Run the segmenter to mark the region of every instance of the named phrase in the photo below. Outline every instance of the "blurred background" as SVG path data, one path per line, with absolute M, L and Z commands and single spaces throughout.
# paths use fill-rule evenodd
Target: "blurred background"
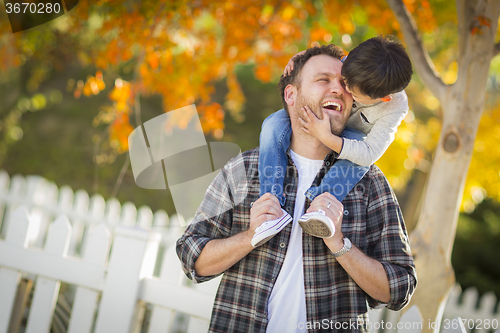
M 128 156 L 128 136 L 135 127 L 163 113 L 195 103 L 208 141 L 234 142 L 244 150 L 257 146 L 262 121 L 270 114 L 282 107 L 277 82 L 288 60 L 297 52 L 315 45 L 334 43 L 348 51 L 366 39 L 381 34 L 391 34 L 402 39 L 397 22 L 385 1 L 253 1 L 249 0 L 193 1 L 103 1 L 82 2 L 67 14 L 45 24 L 17 33 L 12 32 L 6 12 L 0 9 L 0 167 L 10 175 L 39 175 L 61 186 L 66 185 L 108 198 L 115 197 L 122 203 L 130 201 L 137 206 L 148 205 L 152 210 L 163 209 L 170 214 L 176 213 L 169 190 L 144 190 L 135 184 Z M 464 191 L 452 260 L 458 282 L 463 288 L 474 286 L 482 293 L 492 290 L 500 299 L 500 266 L 497 261 L 500 247 L 500 56 L 493 59 L 488 81 L 484 110 Z M 417 220 L 428 173 L 441 126 L 442 111 L 438 101 L 415 75 L 407 90 L 411 110 L 397 132 L 395 141 L 377 165 L 383 170 L 397 194 L 409 230 L 413 229 Z M 444 83 L 451 84 L 457 79 L 457 16 L 454 2 L 443 0 L 404 0 L 416 20 L 425 45 Z

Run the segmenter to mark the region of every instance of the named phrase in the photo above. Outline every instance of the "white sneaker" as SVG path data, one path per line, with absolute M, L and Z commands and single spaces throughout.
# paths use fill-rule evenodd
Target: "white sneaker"
M 298 221 L 304 232 L 313 236 L 321 238 L 329 238 L 333 236 L 335 232 L 335 226 L 331 219 L 327 216 L 324 211 L 320 210 L 312 212 L 303 215 Z
M 267 221 L 262 224 L 257 228 L 256 227 L 255 233 L 252 239 L 251 243 L 254 248 L 259 246 L 265 243 L 275 235 L 281 231 L 288 223 L 292 221 L 292 217 L 284 210 L 282 209 L 283 214 L 280 218 L 272 220 Z

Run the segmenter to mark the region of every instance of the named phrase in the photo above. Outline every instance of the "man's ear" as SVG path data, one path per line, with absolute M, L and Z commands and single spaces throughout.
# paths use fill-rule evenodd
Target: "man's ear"
M 290 84 L 286 86 L 284 90 L 284 97 L 285 101 L 289 106 L 293 106 L 294 104 L 297 93 L 296 88 L 292 85 Z
M 389 95 L 385 96 L 381 98 L 380 99 L 384 102 L 388 102 L 392 100 L 392 95 Z

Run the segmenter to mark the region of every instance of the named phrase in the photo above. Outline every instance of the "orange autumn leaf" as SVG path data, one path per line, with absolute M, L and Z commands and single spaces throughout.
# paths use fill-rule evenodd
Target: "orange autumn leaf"
M 271 68 L 267 67 L 269 66 L 262 65 L 258 67 L 254 71 L 256 78 L 264 82 L 269 82 L 271 79 Z
M 120 113 L 115 119 L 112 123 L 109 128 L 110 141 L 115 144 L 111 145 L 117 148 L 115 149 L 120 153 L 128 151 L 128 137 L 133 130 L 133 128 L 130 124 L 128 114 Z

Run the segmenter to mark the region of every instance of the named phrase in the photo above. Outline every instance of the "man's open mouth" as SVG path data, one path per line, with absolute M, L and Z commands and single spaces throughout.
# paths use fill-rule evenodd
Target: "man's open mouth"
M 322 107 L 333 111 L 341 112 L 342 110 L 342 105 L 336 102 L 332 102 L 330 101 L 322 104 Z

